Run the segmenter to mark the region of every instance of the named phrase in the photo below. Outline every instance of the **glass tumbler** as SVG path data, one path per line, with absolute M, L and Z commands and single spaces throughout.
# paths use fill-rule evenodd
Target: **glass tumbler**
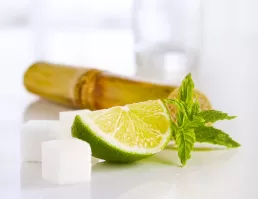
M 163 81 L 180 81 L 186 73 L 190 72 L 193 67 L 197 65 L 200 46 L 201 17 L 200 0 L 135 0 L 133 8 L 133 23 L 134 45 L 135 59 L 137 70 L 137 75 Z

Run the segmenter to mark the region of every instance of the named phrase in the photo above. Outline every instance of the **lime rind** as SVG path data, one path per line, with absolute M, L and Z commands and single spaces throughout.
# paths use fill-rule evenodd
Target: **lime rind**
M 83 140 L 87 142 L 91 145 L 92 152 L 92 156 L 112 162 L 129 162 L 139 160 L 150 156 L 160 151 L 165 148 L 168 143 L 171 139 L 172 131 L 172 122 L 169 115 L 169 112 L 165 104 L 161 99 L 159 102 L 163 108 L 170 125 L 167 132 L 163 134 L 163 138 L 161 143 L 157 147 L 149 149 L 144 149 L 142 148 L 125 146 L 111 136 L 104 133 L 92 122 L 90 118 L 86 117 L 76 116 L 72 128 L 72 136 Z
M 147 157 L 152 155 L 151 153 L 141 154 L 124 151 L 109 143 L 102 139 L 93 132 L 89 126 L 85 124 L 80 116 L 76 116 L 75 119 L 74 123 L 72 127 L 72 136 L 85 141 L 89 143 L 91 147 L 92 152 L 92 156 L 111 162 L 116 162 L 125 163 L 139 160 Z M 95 140 L 91 142 L 90 140 Z

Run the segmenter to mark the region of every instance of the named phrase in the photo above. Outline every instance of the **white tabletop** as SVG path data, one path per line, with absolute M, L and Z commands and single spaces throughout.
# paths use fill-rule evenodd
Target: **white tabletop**
M 143 198 L 160 199 L 214 199 L 243 198 L 254 199 L 258 198 L 258 158 L 256 145 L 258 138 L 258 127 L 257 123 L 258 108 L 257 104 L 258 100 L 257 88 L 258 82 L 258 36 L 254 29 L 240 29 L 236 27 L 226 29 L 215 27 L 207 29 L 201 51 L 200 66 L 194 69 L 193 74 L 197 87 L 208 95 L 215 108 L 238 116 L 236 120 L 220 123 L 217 125 L 242 144 L 241 148 L 226 150 L 216 149 L 202 145 L 195 149 L 190 160 L 185 168 L 181 168 L 178 159 L 176 150 L 173 146 L 169 146 L 162 152 L 145 160 L 131 164 L 121 165 L 115 165 L 104 163 L 97 163 L 92 167 L 92 182 L 69 186 L 54 186 L 42 180 L 40 174 L 40 164 L 25 164 L 21 165 L 19 155 L 19 146 L 20 128 L 22 123 L 30 119 L 57 119 L 59 111 L 68 109 L 44 101 L 26 92 L 22 85 L 22 75 L 28 65 L 40 57 L 55 61 L 63 61 L 69 63 L 91 65 L 105 68 L 118 73 L 132 75 L 135 71 L 132 59 L 132 49 L 130 32 L 119 31 L 114 33 L 100 32 L 99 35 L 105 35 L 102 45 L 106 48 L 99 51 L 95 49 L 101 46 L 100 42 L 96 42 L 99 46 L 86 47 L 88 36 L 97 35 L 92 33 L 77 33 L 69 32 L 52 34 L 50 38 L 45 38 L 45 49 L 39 49 L 40 43 L 35 43 L 31 34 L 27 29 L 5 30 L 0 32 L 0 62 L 1 66 L 0 83 L 0 172 L 0 199 L 55 199 L 59 198 L 68 199 L 76 198 L 103 199 L 125 199 L 130 198 L 139 199 Z M 80 53 L 84 47 L 86 52 L 93 53 L 88 58 Z M 61 45 L 65 40 L 67 49 Z M 94 44 L 94 38 L 92 39 L 90 44 Z M 127 67 L 121 68 L 122 63 Z M 35 47 L 40 50 L 34 51 Z M 117 57 L 118 51 L 121 56 Z

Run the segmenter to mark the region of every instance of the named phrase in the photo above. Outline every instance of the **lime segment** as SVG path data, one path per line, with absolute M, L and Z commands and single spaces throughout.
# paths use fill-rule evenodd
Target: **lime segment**
M 89 112 L 82 117 L 76 116 L 72 129 L 72 135 L 87 142 L 91 145 L 93 156 L 110 161 L 119 162 L 126 162 L 133 161 L 147 157 L 156 153 L 163 149 L 168 143 L 172 134 L 170 116 L 165 104 L 162 100 L 152 100 L 144 102 L 131 104 L 121 107 L 115 107 L 108 109 L 90 112 Z

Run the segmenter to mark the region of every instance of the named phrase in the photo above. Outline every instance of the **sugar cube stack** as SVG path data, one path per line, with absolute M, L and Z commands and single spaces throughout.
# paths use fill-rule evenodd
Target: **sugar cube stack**
M 81 140 L 74 138 L 69 139 L 59 140 L 54 140 L 42 143 L 41 148 L 42 146 L 42 178 L 56 184 L 62 185 L 67 184 L 73 184 L 81 182 L 89 181 L 91 178 L 91 149 L 88 143 Z
M 60 134 L 58 139 L 65 139 L 70 138 L 72 137 L 71 132 L 71 128 L 76 115 L 80 115 L 83 116 L 83 114 L 84 114 L 90 111 L 91 110 L 77 110 L 73 111 L 68 111 L 60 112 L 59 115 L 59 120 L 62 125 L 63 129 L 62 133 Z
M 90 145 L 86 142 L 72 137 L 71 132 L 71 128 L 76 115 L 80 115 L 82 116 L 90 110 L 79 110 L 75 111 L 60 112 L 59 116 L 59 120 L 32 120 L 23 125 L 21 132 L 21 158 L 22 162 L 42 162 L 41 169 L 42 167 L 42 178 L 56 184 L 73 184 L 88 181 L 91 179 L 91 174 L 92 160 L 94 164 L 100 160 L 92 157 Z
M 41 143 L 45 141 L 53 140 L 57 138 L 59 133 L 60 133 L 60 122 L 57 120 L 31 120 L 24 124 L 21 133 L 20 145 L 21 149 L 21 161 L 24 162 L 41 162 Z

